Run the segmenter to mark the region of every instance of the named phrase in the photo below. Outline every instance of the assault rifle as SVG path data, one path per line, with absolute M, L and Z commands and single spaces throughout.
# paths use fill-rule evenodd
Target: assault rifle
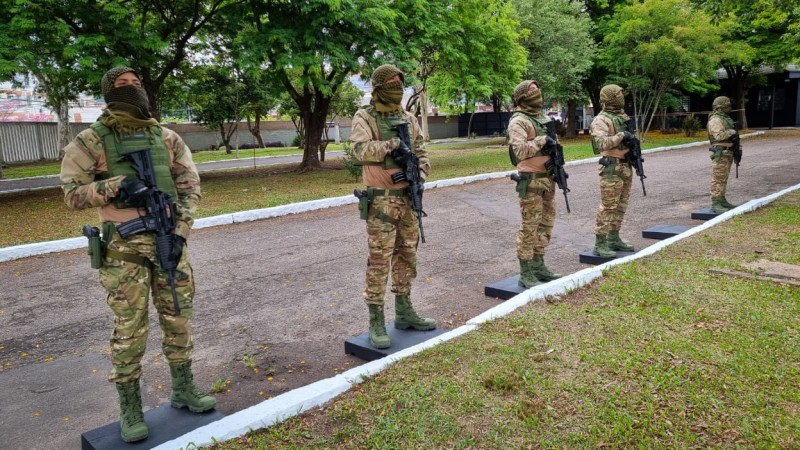
M 407 183 L 408 181 L 407 193 L 411 203 L 412 209 L 415 213 L 418 219 L 421 241 L 425 244 L 425 239 L 422 221 L 422 217 L 427 217 L 422 205 L 422 198 L 424 187 L 424 182 L 420 176 L 419 159 L 413 150 L 413 146 L 411 141 L 407 123 L 394 126 L 394 129 L 398 132 L 398 136 L 411 152 L 407 163 L 403 169 Z
M 738 122 L 734 122 L 734 127 L 736 134 L 731 137 L 731 141 L 732 145 L 731 150 L 733 154 L 733 159 L 736 166 L 735 176 L 738 180 L 738 171 L 742 156 L 742 152 L 740 142 L 739 130 L 738 126 Z
M 643 160 L 641 150 L 640 140 L 635 135 L 636 130 L 637 132 L 635 117 L 632 117 L 626 122 L 627 130 L 634 136 L 627 141 L 622 141 L 630 149 L 627 155 L 627 159 L 635 170 L 637 176 L 639 176 L 643 191 L 643 195 L 646 196 L 646 191 L 643 179 L 647 177 L 644 175 Z
M 178 262 L 171 257 L 175 243 L 174 232 L 176 225 L 176 206 L 172 196 L 157 189 L 155 173 L 149 147 L 125 153 L 123 158 L 129 160 L 138 177 L 147 188 L 144 204 L 146 215 L 136 220 L 123 223 L 116 228 L 122 238 L 143 232 L 154 232 L 155 236 L 157 260 L 159 265 L 167 274 L 167 281 L 171 289 L 173 304 L 176 314 L 180 314 L 180 307 L 178 302 L 175 283 Z
M 547 134 L 556 144 L 545 167 L 548 171 L 552 171 L 555 182 L 562 191 L 564 196 L 567 212 L 571 213 L 567 195 L 570 190 L 568 187 L 567 182 L 568 175 L 564 168 L 565 161 L 563 151 L 563 146 L 558 142 L 555 127 L 555 121 L 552 120 L 546 123 Z

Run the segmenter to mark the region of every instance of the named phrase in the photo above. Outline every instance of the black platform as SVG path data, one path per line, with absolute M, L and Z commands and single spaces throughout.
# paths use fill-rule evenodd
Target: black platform
M 721 214 L 712 212 L 710 207 L 705 207 L 707 208 L 702 208 L 691 213 L 691 218 L 697 220 L 709 220 L 716 217 Z
M 692 228 L 687 226 L 658 224 L 643 231 L 641 236 L 644 238 L 661 240 L 671 238 Z
M 127 443 L 122 440 L 120 434 L 119 422 L 114 422 L 81 434 L 81 440 L 82 450 L 150 449 L 171 440 L 179 437 L 195 429 L 224 418 L 224 414 L 216 410 L 198 414 L 190 412 L 187 408 L 176 409 L 167 403 L 145 412 L 144 417 L 149 429 L 149 435 L 146 439 L 132 443 Z
M 365 360 L 370 361 L 382 358 L 391 354 L 415 345 L 442 334 L 449 330 L 439 328 L 428 331 L 404 330 L 396 330 L 392 321 L 386 325 L 387 333 L 391 341 L 391 346 L 386 349 L 377 349 L 372 346 L 369 340 L 369 331 L 350 338 L 345 341 L 345 353 L 350 354 Z
M 516 275 L 511 277 L 494 283 L 490 285 L 485 286 L 484 291 L 485 295 L 503 300 L 507 300 L 525 291 L 527 289 L 519 285 L 519 281 L 520 275 Z
M 620 258 L 632 255 L 636 253 L 636 251 L 617 251 L 615 257 L 602 257 L 594 254 L 592 249 L 590 249 L 580 253 L 579 260 L 582 263 L 594 265 L 599 265 L 614 259 Z

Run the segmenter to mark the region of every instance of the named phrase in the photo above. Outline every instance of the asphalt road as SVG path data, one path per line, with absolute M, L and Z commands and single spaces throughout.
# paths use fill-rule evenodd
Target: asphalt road
M 368 312 L 361 297 L 367 249 L 364 228 L 354 205 L 254 222 L 196 230 L 189 241 L 197 288 L 194 327 L 196 380 L 206 388 L 216 379 L 229 380 L 224 392 L 217 395 L 221 412 L 229 413 L 362 363 L 359 359 L 344 354 L 344 339 L 365 332 Z M 108 345 L 112 316 L 84 249 L 0 263 L 0 434 L 3 448 L 50 449 L 79 448 L 81 433 L 118 419 L 115 387 L 105 380 L 109 369 Z M 484 286 L 517 273 L 515 233 L 519 223 L 518 200 L 511 181 L 504 179 L 427 191 L 425 197 L 427 243 L 420 246 L 418 275 L 411 296 L 420 313 L 436 318 L 442 327 L 453 328 L 500 302 L 482 295 Z M 641 238 L 641 231 L 657 224 L 697 225 L 689 213 L 709 204 L 710 161 L 706 146 L 645 155 L 647 194 L 645 198 L 636 179 L 622 236 L 639 249 L 655 242 Z M 744 156 L 738 179 L 730 178 L 728 200 L 738 204 L 800 183 L 800 132 L 771 134 L 743 140 Z M 597 165 L 587 164 L 569 168 L 571 214 L 566 214 L 561 193 L 557 197 L 558 217 L 546 260 L 554 271 L 570 274 L 586 267 L 578 261 L 578 254 L 594 245 L 593 229 L 598 199 Z M 160 354 L 160 331 L 151 310 L 151 331 L 144 363 L 143 394 L 146 409 L 169 401 L 168 369 Z M 388 318 L 393 319 L 391 299 L 387 304 Z

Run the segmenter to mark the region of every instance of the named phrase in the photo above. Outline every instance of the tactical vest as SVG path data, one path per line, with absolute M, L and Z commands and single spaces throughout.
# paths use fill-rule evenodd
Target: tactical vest
M 537 136 L 542 136 L 547 135 L 547 127 L 544 125 L 552 119 L 542 116 L 532 116 L 522 111 L 518 111 L 512 114 L 509 123 L 514 119 L 519 116 L 523 117 L 530 121 L 534 127 Z M 519 162 L 513 150 L 509 145 L 509 156 L 511 160 L 511 165 L 516 166 Z M 541 149 L 530 157 L 545 156 Z
M 177 199 L 177 193 L 170 169 L 170 163 L 167 149 L 162 138 L 162 131 L 159 125 L 150 126 L 146 132 L 140 132 L 133 134 L 124 134 L 121 140 L 111 129 L 99 122 L 95 122 L 90 126 L 99 136 L 103 141 L 108 169 L 105 173 L 98 175 L 96 179 L 106 179 L 122 175 L 139 177 L 129 160 L 123 157 L 128 153 L 145 148 L 149 148 L 155 174 L 157 189 Z M 114 203 L 117 208 L 128 208 L 132 206 L 117 198 Z
M 616 115 L 603 111 L 599 114 L 606 117 L 612 121 L 614 128 L 615 133 L 623 132 L 628 131 L 626 123 L 621 118 Z M 620 150 L 624 150 L 628 148 L 622 142 L 616 147 Z
M 710 114 L 708 119 L 709 123 L 713 118 L 719 119 L 727 129 L 735 129 L 735 125 L 732 119 L 728 116 L 720 113 L 715 112 Z M 716 139 L 709 133 L 709 141 L 712 146 L 717 143 Z
M 388 117 L 379 113 L 371 104 L 362 108 L 375 119 L 378 131 L 378 140 L 385 141 L 398 136 L 398 132 L 393 127 L 403 124 L 409 124 L 405 116 L 400 116 L 392 115 Z M 359 161 L 357 165 L 381 165 L 384 169 L 401 168 L 388 153 L 382 162 Z M 409 138 L 414 139 L 411 135 L 412 131 L 409 126 Z M 409 147 L 413 152 L 413 139 Z

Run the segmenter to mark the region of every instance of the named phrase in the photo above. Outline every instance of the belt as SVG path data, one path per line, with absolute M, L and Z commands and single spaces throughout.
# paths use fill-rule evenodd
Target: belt
M 712 148 L 726 150 L 732 150 L 732 146 L 727 146 L 719 144 L 715 144 L 710 147 Z
M 605 158 L 611 160 L 615 160 L 613 161 L 617 164 L 630 164 L 628 160 L 625 158 L 617 158 L 609 156 L 602 156 L 602 158 Z
M 404 197 L 407 195 L 405 189 L 382 189 L 368 188 L 367 190 L 370 195 L 375 196 L 400 197 Z
M 541 173 L 525 172 L 519 172 L 520 174 L 521 175 L 526 177 L 529 176 L 533 178 L 533 179 L 548 178 L 550 177 L 550 174 L 546 172 Z
M 132 263 L 139 265 L 146 266 L 150 267 L 152 264 L 149 259 L 139 255 L 124 253 L 111 249 L 106 249 L 106 257 L 112 259 L 124 261 Z

